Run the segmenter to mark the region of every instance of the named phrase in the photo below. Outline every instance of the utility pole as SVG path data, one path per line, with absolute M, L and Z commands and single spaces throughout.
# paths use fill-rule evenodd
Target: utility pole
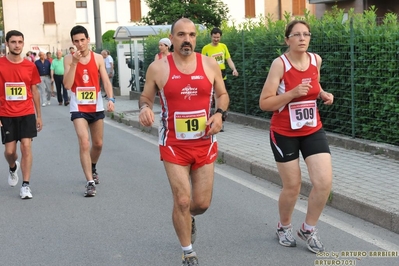
M 99 53 L 101 52 L 102 48 L 102 37 L 100 11 L 100 7 L 99 0 L 93 0 L 94 18 L 95 34 L 95 38 L 96 52 Z

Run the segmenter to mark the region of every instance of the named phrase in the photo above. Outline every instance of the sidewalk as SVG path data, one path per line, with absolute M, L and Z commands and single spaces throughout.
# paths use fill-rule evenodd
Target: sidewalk
M 345 138 L 341 141 L 334 136 L 335 141 L 330 145 L 333 167 L 333 181 L 332 198 L 327 204 L 335 208 L 348 213 L 399 234 L 399 161 L 385 156 L 357 150 L 342 148 L 334 144 L 345 143 Z M 251 127 L 251 118 L 241 115 L 246 121 L 248 125 L 229 122 L 230 117 L 235 120 L 234 114 L 230 114 L 224 125 L 225 132 L 217 133 L 217 138 L 219 145 L 219 157 L 227 164 L 259 177 L 281 185 L 268 137 L 268 130 Z M 116 96 L 115 113 L 107 113 L 108 117 L 136 128 L 140 128 L 151 134 L 157 136 L 158 132 L 159 119 L 156 120 L 152 128 L 143 128 L 138 121 L 139 108 L 137 100 L 130 100 L 128 96 Z M 301 194 L 308 196 L 311 187 L 305 164 L 301 157 L 300 163 L 302 171 L 302 185 Z M 153 108 L 157 119 L 159 116 L 160 106 L 156 104 Z M 259 123 L 259 119 L 255 119 L 253 123 Z M 266 119 L 263 124 L 267 124 Z

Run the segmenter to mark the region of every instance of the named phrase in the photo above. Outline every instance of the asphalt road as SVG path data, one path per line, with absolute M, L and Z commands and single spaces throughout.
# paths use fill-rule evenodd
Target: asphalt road
M 171 222 L 172 199 L 169 185 L 158 152 L 157 141 L 155 137 L 106 118 L 103 152 L 97 167 L 101 182 L 97 187 L 97 196 L 93 198 L 83 198 L 85 181 L 80 164 L 77 140 L 69 114 L 69 107 L 52 105 L 43 108 L 44 129 L 33 142 L 34 162 L 31 181 L 33 200 L 21 200 L 19 196 L 20 181 L 17 187 L 12 188 L 7 185 L 7 166 L 4 159 L 0 160 L 0 169 L 3 173 L 3 181 L 0 185 L 0 229 L 1 244 L 0 255 L 0 265 L 14 266 L 25 265 L 98 265 L 102 266 L 125 265 L 143 266 L 148 265 L 180 265 L 181 250 Z M 321 238 L 328 252 L 318 256 L 308 251 L 304 242 L 297 238 L 297 248 L 287 248 L 279 245 L 274 234 L 278 219 L 277 202 L 280 187 L 223 164 L 217 164 L 213 200 L 211 207 L 204 215 L 197 217 L 197 240 L 194 246 L 202 266 L 226 265 L 235 266 L 260 265 L 358 265 L 362 266 L 387 265 L 399 265 L 399 235 L 349 215 L 328 207 L 324 211 L 318 226 Z M 306 199 L 302 198 L 298 200 L 293 219 L 295 228 L 299 227 L 304 218 L 306 210 Z M 393 251 L 394 257 L 371 257 L 369 252 Z

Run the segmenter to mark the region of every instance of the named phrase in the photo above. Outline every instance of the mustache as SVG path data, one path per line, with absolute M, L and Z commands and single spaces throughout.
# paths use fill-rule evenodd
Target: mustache
M 187 42 L 183 42 L 181 46 L 183 48 L 185 46 L 189 46 L 191 49 L 192 47 L 191 43 Z

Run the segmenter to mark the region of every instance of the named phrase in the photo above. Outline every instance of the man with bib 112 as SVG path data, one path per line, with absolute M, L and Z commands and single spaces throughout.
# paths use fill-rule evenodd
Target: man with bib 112
M 9 167 L 8 184 L 13 187 L 18 184 L 18 170 L 20 167 L 23 176 L 22 185 L 20 192 L 21 199 L 31 199 L 32 195 L 30 187 L 30 178 L 33 159 L 32 156 L 32 140 L 42 128 L 42 123 L 40 101 L 40 95 L 37 86 L 41 81 L 39 73 L 34 63 L 24 59 L 21 55 L 24 45 L 24 36 L 20 31 L 12 30 L 6 33 L 6 44 L 9 50 L 6 56 L 0 58 L 0 122 L 2 138 L 2 142 L 5 146 L 5 150 L 4 154 Z M 17 161 L 18 155 L 16 150 L 18 141 L 20 141 L 21 159 L 21 164 Z

